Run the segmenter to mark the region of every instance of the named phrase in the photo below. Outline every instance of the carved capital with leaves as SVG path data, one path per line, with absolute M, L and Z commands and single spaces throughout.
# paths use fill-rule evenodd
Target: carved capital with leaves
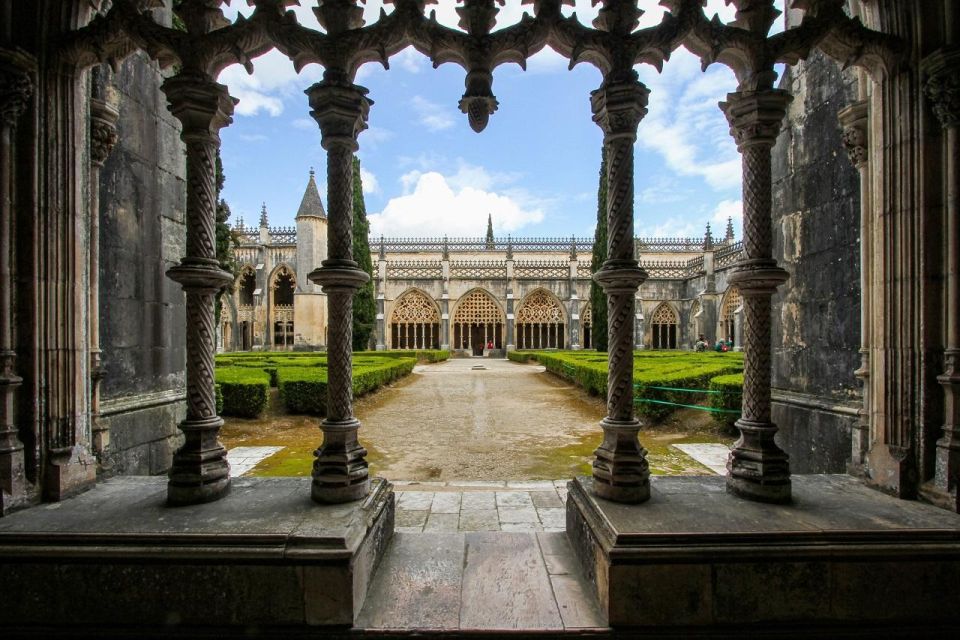
M 865 166 L 868 161 L 868 121 L 869 107 L 867 101 L 860 101 L 849 106 L 838 113 L 838 118 L 843 129 L 842 136 L 842 141 L 851 163 L 859 169 Z
M 167 98 L 171 112 L 181 123 L 183 127 L 182 138 L 186 141 L 194 140 L 218 142 L 220 129 L 232 123 L 232 117 L 236 101 L 230 96 L 226 86 L 222 85 L 203 75 L 181 74 L 167 79 L 161 87 Z
M 342 145 L 354 151 L 358 148 L 357 137 L 366 128 L 369 109 L 373 102 L 366 97 L 368 92 L 366 88 L 355 85 L 343 85 L 323 81 L 312 86 L 306 91 L 312 111 L 310 113 L 320 126 L 322 137 L 322 147 L 327 150 L 334 146 Z
M 19 51 L 0 49 L 0 122 L 7 126 L 13 127 L 27 107 L 33 92 L 33 84 L 30 73 L 33 68 L 33 60 L 26 54 Z
M 750 146 L 773 146 L 780 132 L 787 108 L 793 98 L 784 90 L 763 90 L 729 93 L 726 101 L 718 104 L 726 116 L 730 127 L 730 132 L 740 151 Z
M 118 110 L 106 101 L 98 99 L 91 99 L 90 142 L 91 161 L 97 166 L 102 166 L 116 144 L 118 140 L 116 124 L 119 116 Z
M 628 138 L 632 141 L 636 139 L 637 127 L 647 112 L 649 89 L 640 81 L 605 85 L 591 93 L 591 104 L 594 120 L 604 132 L 606 141 L 618 138 Z
M 956 49 L 940 50 L 929 56 L 922 63 L 922 70 L 925 76 L 924 91 L 932 106 L 934 112 L 944 128 L 960 126 L 960 49 Z

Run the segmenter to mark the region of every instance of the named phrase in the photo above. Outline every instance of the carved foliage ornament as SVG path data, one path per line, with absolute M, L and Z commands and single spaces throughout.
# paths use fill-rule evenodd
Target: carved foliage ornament
M 661 324 L 674 325 L 678 324 L 678 320 L 676 314 L 670 306 L 665 303 L 661 303 L 655 310 L 650 320 L 651 324 Z
M 938 51 L 923 61 L 922 66 L 926 79 L 924 91 L 931 103 L 933 110 L 943 127 L 953 127 L 960 126 L 960 49 Z
M 858 20 L 845 15 L 841 0 L 794 0 L 793 6 L 806 12 L 799 26 L 771 36 L 767 33 L 779 13 L 771 0 L 727 0 L 738 8 L 735 20 L 729 24 L 704 16 L 702 0 L 661 0 L 669 11 L 658 25 L 637 30 L 639 11 L 636 0 L 594 0 L 603 4 L 592 28 L 562 14 L 561 6 L 573 4 L 567 0 L 523 0 L 534 11 L 516 24 L 493 30 L 500 0 L 462 0 L 460 29 L 447 28 L 425 13 L 432 0 L 384 0 L 395 9 L 366 26 L 356 0 L 318 0 L 314 10 L 326 34 L 302 26 L 289 8 L 297 0 L 247 0 L 255 9 L 251 16 L 228 23 L 215 0 L 185 0 L 175 9 L 186 31 L 169 28 L 155 22 L 147 10 L 157 3 L 153 0 L 116 0 L 108 12 L 64 42 L 63 54 L 80 67 L 107 61 L 115 63 L 139 48 L 164 65 L 179 64 L 184 70 L 214 77 L 229 64 L 240 63 L 252 72 L 252 59 L 274 47 L 290 58 L 298 71 L 311 62 L 325 67 L 324 81 L 345 86 L 351 84 L 361 64 L 377 60 L 388 66 L 389 57 L 411 45 L 438 65 L 451 61 L 466 69 L 465 92 L 459 103 L 474 130 L 481 131 L 498 105 L 492 91 L 493 69 L 508 61 L 524 66 L 527 59 L 547 45 L 569 59 L 571 66 L 586 61 L 600 68 L 606 86 L 636 82 L 635 64 L 651 64 L 659 69 L 673 50 L 683 45 L 700 57 L 705 67 L 717 61 L 732 67 L 738 78 L 740 91 L 771 89 L 776 78 L 775 63 L 793 63 L 807 56 L 814 45 L 846 64 L 864 65 L 873 73 L 882 74 L 895 63 L 903 45 L 896 39 L 867 29 Z
M 27 107 L 33 92 L 33 84 L 30 73 L 33 67 L 33 61 L 26 54 L 19 51 L 0 49 L 0 123 L 7 126 L 13 127 Z

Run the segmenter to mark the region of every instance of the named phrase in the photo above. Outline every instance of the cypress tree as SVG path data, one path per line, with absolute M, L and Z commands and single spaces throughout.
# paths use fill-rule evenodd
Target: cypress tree
M 600 269 L 607 256 L 607 183 L 606 178 L 607 168 L 605 152 L 602 148 L 602 159 L 599 178 L 597 220 L 593 249 L 591 266 L 594 273 Z M 597 351 L 607 351 L 608 346 L 607 307 L 607 296 L 601 287 L 595 282 L 591 282 L 590 302 L 592 311 L 591 344 Z
M 374 298 L 373 267 L 369 244 L 369 225 L 366 215 L 359 159 L 354 156 L 353 165 L 353 256 L 359 267 L 371 276 L 371 280 L 358 290 L 353 299 L 353 350 L 362 351 L 370 348 L 370 340 L 374 328 L 376 313 L 376 306 Z
M 486 249 L 494 250 L 494 237 L 492 223 L 492 214 L 488 214 L 488 221 L 485 241 Z
M 236 267 L 233 252 L 234 238 L 228 222 L 231 215 L 231 211 L 227 202 L 219 197 L 225 183 L 225 176 L 220 155 L 218 150 L 215 167 L 216 193 L 217 200 L 216 211 L 215 237 L 216 257 L 223 269 L 236 276 Z M 233 284 L 225 289 L 218 292 L 215 297 L 215 319 L 219 327 L 222 310 L 222 296 L 224 292 L 233 292 Z

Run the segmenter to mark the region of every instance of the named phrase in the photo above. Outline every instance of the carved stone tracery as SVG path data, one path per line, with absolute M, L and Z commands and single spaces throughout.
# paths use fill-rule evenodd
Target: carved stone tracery
M 414 290 L 406 293 L 396 302 L 391 319 L 392 323 L 439 323 L 440 315 L 435 304 L 422 292 Z

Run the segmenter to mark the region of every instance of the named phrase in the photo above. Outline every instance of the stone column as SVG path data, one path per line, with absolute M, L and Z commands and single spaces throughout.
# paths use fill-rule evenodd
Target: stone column
M 862 405 L 858 413 L 858 421 L 852 436 L 850 471 L 861 475 L 870 443 L 870 380 L 870 296 L 872 243 L 871 238 L 871 217 L 868 151 L 868 101 L 864 100 L 856 103 L 840 111 L 838 116 L 843 129 L 843 142 L 851 162 L 858 169 L 860 181 L 860 271 L 861 313 L 860 322 L 861 344 L 860 349 L 861 365 L 854 373 L 862 382 Z
M 635 299 L 635 307 L 636 311 L 634 319 L 634 346 L 635 350 L 642 350 L 645 348 L 644 339 L 645 326 L 644 325 L 644 317 L 641 308 L 641 300 L 638 298 Z
M 168 503 L 172 506 L 195 504 L 217 500 L 229 491 L 230 483 L 226 450 L 217 438 L 223 421 L 216 413 L 214 391 L 215 320 L 214 297 L 218 291 L 232 282 L 232 275 L 221 268 L 216 257 L 215 237 L 215 209 L 216 205 L 215 162 L 220 143 L 219 130 L 231 123 L 234 103 L 226 88 L 204 75 L 182 74 L 167 79 L 162 86 L 171 112 L 182 124 L 181 138 L 187 145 L 187 212 L 186 254 L 177 265 L 167 271 L 167 276 L 181 284 L 186 294 L 186 341 L 187 417 L 179 426 L 185 437 L 184 443 L 174 455 L 168 483 Z
M 312 116 L 320 125 L 323 147 L 327 152 L 328 212 L 328 257 L 308 278 L 319 285 L 328 296 L 329 315 L 328 366 L 328 392 L 326 418 L 321 424 L 324 437 L 313 466 L 312 499 L 321 503 L 342 503 L 361 499 L 369 493 L 370 483 L 365 449 L 360 445 L 357 435 L 361 423 L 353 416 L 352 361 L 353 295 L 370 279 L 353 258 L 353 174 L 352 165 L 354 152 L 358 149 L 357 136 L 365 127 L 371 101 L 366 98 L 367 89 L 351 84 L 340 84 L 325 80 L 307 89 Z
M 382 351 L 386 349 L 385 340 L 385 301 L 386 281 L 387 265 L 382 243 L 378 261 L 377 274 L 377 294 L 376 337 L 377 341 L 376 346 L 376 351 Z
M 943 388 L 945 397 L 943 435 L 937 442 L 934 483 L 936 492 L 943 494 L 945 505 L 955 511 L 960 511 L 960 48 L 952 47 L 938 51 L 923 61 L 923 71 L 927 77 L 925 91 L 944 130 L 944 157 L 946 237 L 946 303 L 945 308 L 946 348 L 944 354 L 945 370 L 937 379 Z
M 88 314 L 91 387 L 91 398 L 90 405 L 92 429 L 92 448 L 101 467 L 105 464 L 104 453 L 109 445 L 109 430 L 100 419 L 100 386 L 103 376 L 100 343 L 99 298 L 99 267 L 100 171 L 117 141 L 116 123 L 119 116 L 118 110 L 104 99 L 92 98 L 90 108 L 91 125 L 90 136 L 90 211 Z
M 607 259 L 593 277 L 608 296 L 608 370 L 607 416 L 600 422 L 605 435 L 593 463 L 593 489 L 599 497 L 625 503 L 642 503 L 650 497 L 649 470 L 645 450 L 638 441 L 639 422 L 633 412 L 633 335 L 636 291 L 647 276 L 634 257 L 633 235 L 634 179 L 634 145 L 638 124 L 646 113 L 649 90 L 639 81 L 605 84 L 591 94 L 592 118 L 603 129 L 607 174 Z
M 13 221 L 14 169 L 13 138 L 17 122 L 27 107 L 33 91 L 33 85 L 29 73 L 33 63 L 28 57 L 18 52 L 0 49 L 0 516 L 26 501 L 26 482 L 24 466 L 24 448 L 19 436 L 16 422 L 15 399 L 16 391 L 23 379 L 17 375 L 14 336 L 13 289 L 14 284 L 12 234 Z
M 728 94 L 726 102 L 720 104 L 729 122 L 731 132 L 742 155 L 744 218 L 744 257 L 730 278 L 730 283 L 738 286 L 743 299 L 744 327 L 744 379 L 742 417 L 735 423 L 741 433 L 728 459 L 727 489 L 736 495 L 757 501 L 781 503 L 791 500 L 791 484 L 788 457 L 773 440 L 778 428 L 771 421 L 771 299 L 778 286 L 788 279 L 787 272 L 778 267 L 772 256 L 772 196 L 771 153 L 792 96 L 781 90 L 764 90 Z

